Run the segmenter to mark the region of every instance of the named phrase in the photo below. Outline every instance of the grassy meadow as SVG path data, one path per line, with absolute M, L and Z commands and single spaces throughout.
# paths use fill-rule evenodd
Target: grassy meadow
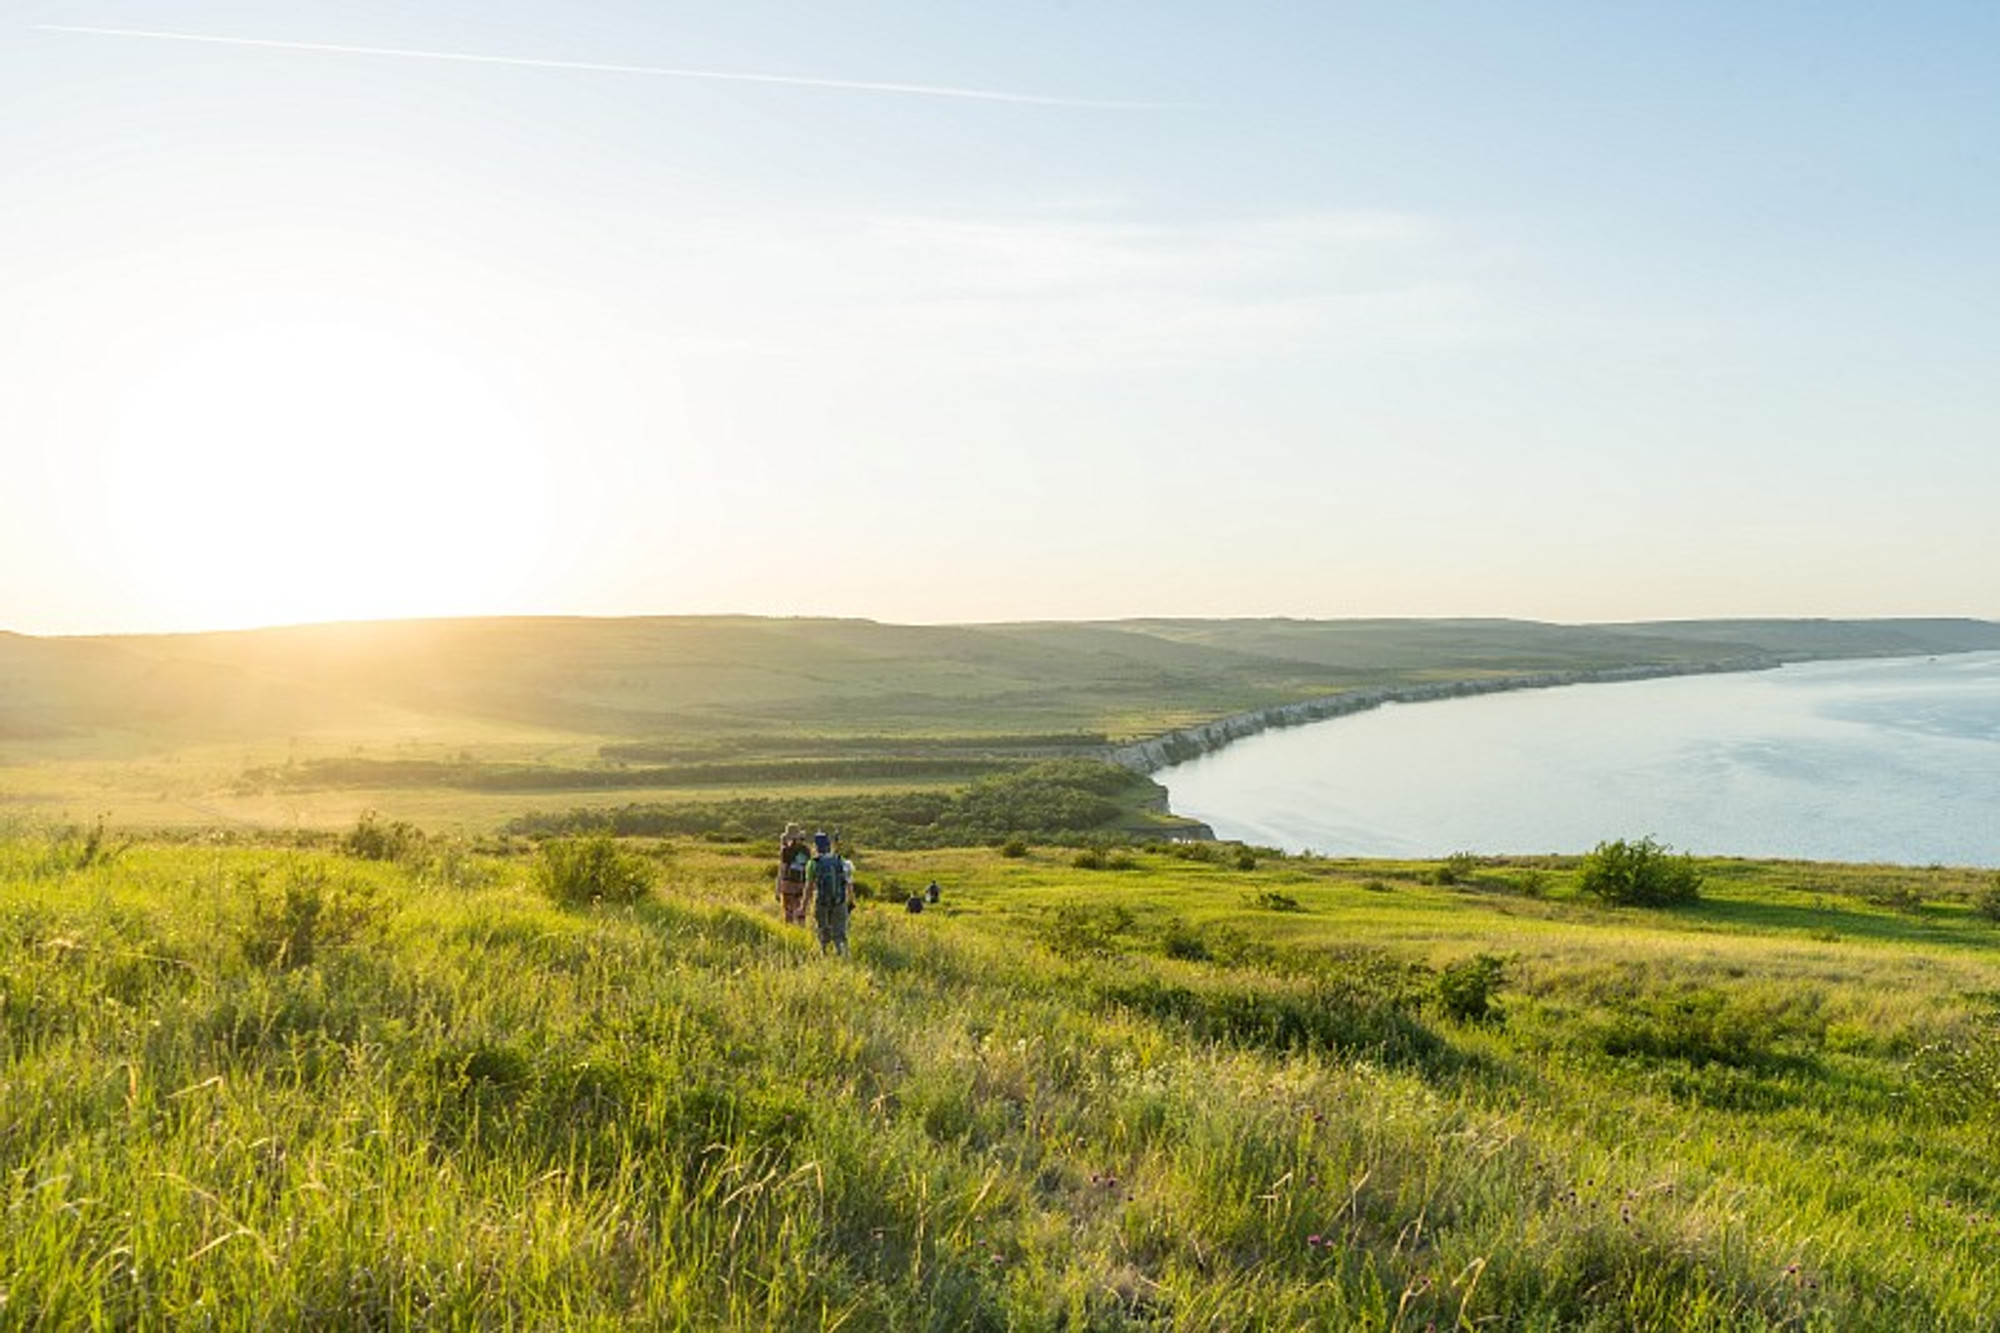
M 1217 844 L 872 852 L 864 846 L 852 957 L 831 960 L 777 917 L 765 841 L 619 840 L 613 853 L 651 886 L 638 900 L 566 903 L 544 891 L 546 855 L 524 840 L 466 842 L 368 822 L 337 836 L 144 838 L 16 823 L 0 850 L 0 1328 L 78 1328 L 1619 1329 L 1967 1329 L 2000 1325 L 2000 934 L 1991 872 L 1705 861 L 1702 900 L 1673 910 L 1614 909 L 1577 896 L 1573 863 L 1465 858 L 1417 864 L 1288 858 Z M 910 915 L 901 900 L 935 878 L 943 901 Z

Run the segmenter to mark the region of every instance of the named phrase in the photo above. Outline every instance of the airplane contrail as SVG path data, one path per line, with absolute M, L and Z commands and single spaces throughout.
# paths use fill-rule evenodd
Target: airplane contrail
M 583 61 L 404 48 L 311 42 L 137 29 L 37 23 L 37 31 L 310 52 L 704 80 L 755 83 L 843 91 L 853 91 L 1053 107 L 1128 110 L 1187 109 L 1181 104 L 1095 100 L 960 87 Z

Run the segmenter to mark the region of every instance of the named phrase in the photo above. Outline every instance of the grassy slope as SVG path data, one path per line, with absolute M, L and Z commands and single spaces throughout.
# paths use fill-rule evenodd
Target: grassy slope
M 663 846 L 658 900 L 630 910 L 559 911 L 531 894 L 526 864 L 439 845 L 396 865 L 278 847 L 142 846 L 85 867 L 79 844 L 0 843 L 0 1191 L 0 1326 L 344 1323 L 350 1326 L 1053 1328 L 1960 1329 L 2000 1322 L 1996 928 L 1967 909 L 1984 884 L 1953 872 L 1715 863 L 1706 903 L 1672 915 L 1607 910 L 1572 901 L 1564 865 L 1482 864 L 1456 888 L 1425 883 L 1430 866 L 1283 860 L 1254 868 L 1141 853 L 1125 871 L 1082 872 L 1057 853 L 940 852 L 868 858 L 853 960 L 826 962 L 773 919 L 762 848 Z M 368 931 L 294 969 L 255 960 L 286 888 L 301 900 L 370 902 Z M 1435 1002 L 1437 970 L 1483 953 L 1505 958 L 1504 1023 L 1460 1023 Z M 884 902 L 935 877 L 946 886 L 941 907 L 913 917 Z
M 488 828 L 547 799 L 384 773 L 379 782 L 342 774 L 337 761 L 505 769 L 600 777 L 621 746 L 715 762 L 759 758 L 777 767 L 866 739 L 886 761 L 955 744 L 969 756 L 1015 737 L 1132 738 L 1242 710 L 1337 692 L 1355 685 L 1637 664 L 1669 667 L 1777 656 L 1940 651 L 2000 642 L 2000 627 L 1980 622 L 1722 622 L 1648 626 L 1557 626 L 1508 621 L 1157 621 L 916 627 L 841 620 L 715 618 L 499 619 L 319 626 L 215 634 L 56 640 L 0 635 L 0 799 L 25 810 L 109 813 L 126 824 L 340 825 L 368 807 L 422 822 Z M 686 764 L 650 779 L 651 791 L 596 792 L 579 779 L 577 804 L 615 804 L 718 785 Z M 739 790 L 784 787 L 784 776 L 737 776 Z M 926 780 L 947 784 L 980 771 L 983 758 Z M 293 766 L 282 782 L 245 774 Z

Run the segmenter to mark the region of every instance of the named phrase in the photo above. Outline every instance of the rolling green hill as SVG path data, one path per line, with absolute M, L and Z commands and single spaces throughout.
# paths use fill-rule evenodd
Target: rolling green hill
M 1385 681 L 1640 665 L 1668 668 L 1737 660 L 1912 654 L 2000 647 L 2000 625 L 1975 621 L 1763 621 L 1567 626 L 1496 620 L 1430 621 L 1152 620 L 976 626 L 902 626 L 850 620 L 699 617 L 608 619 L 545 618 L 391 622 L 184 635 L 59 639 L 0 636 L 6 723 L 15 736 L 121 732 L 173 742 L 321 727 L 373 728 L 396 716 L 514 726 L 591 736 L 766 735 L 800 727 L 813 735 L 930 734 L 949 726 L 975 731 L 1108 730 L 1121 718 L 1140 720 L 1231 711 Z
M 524 809 L 523 792 L 557 790 L 698 799 L 796 787 L 950 785 L 1005 767 L 1158 735 L 1221 717 L 1376 686 L 1636 668 L 1662 671 L 1759 665 L 1800 658 L 1947 652 L 2000 645 L 2000 625 L 1970 620 L 1689 622 L 1580 627 L 1500 620 L 1152 620 L 908 627 L 856 620 L 678 617 L 672 618 L 505 618 L 325 625 L 207 634 L 49 639 L 0 634 L 0 800 L 23 810 L 105 811 L 138 823 L 342 824 L 369 806 L 428 821 L 494 825 Z

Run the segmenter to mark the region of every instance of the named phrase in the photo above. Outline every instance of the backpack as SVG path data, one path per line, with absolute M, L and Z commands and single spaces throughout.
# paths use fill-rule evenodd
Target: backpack
M 829 853 L 815 858 L 813 868 L 816 891 L 823 900 L 830 895 L 837 895 L 839 901 L 845 901 L 848 884 L 843 861 L 838 855 Z

